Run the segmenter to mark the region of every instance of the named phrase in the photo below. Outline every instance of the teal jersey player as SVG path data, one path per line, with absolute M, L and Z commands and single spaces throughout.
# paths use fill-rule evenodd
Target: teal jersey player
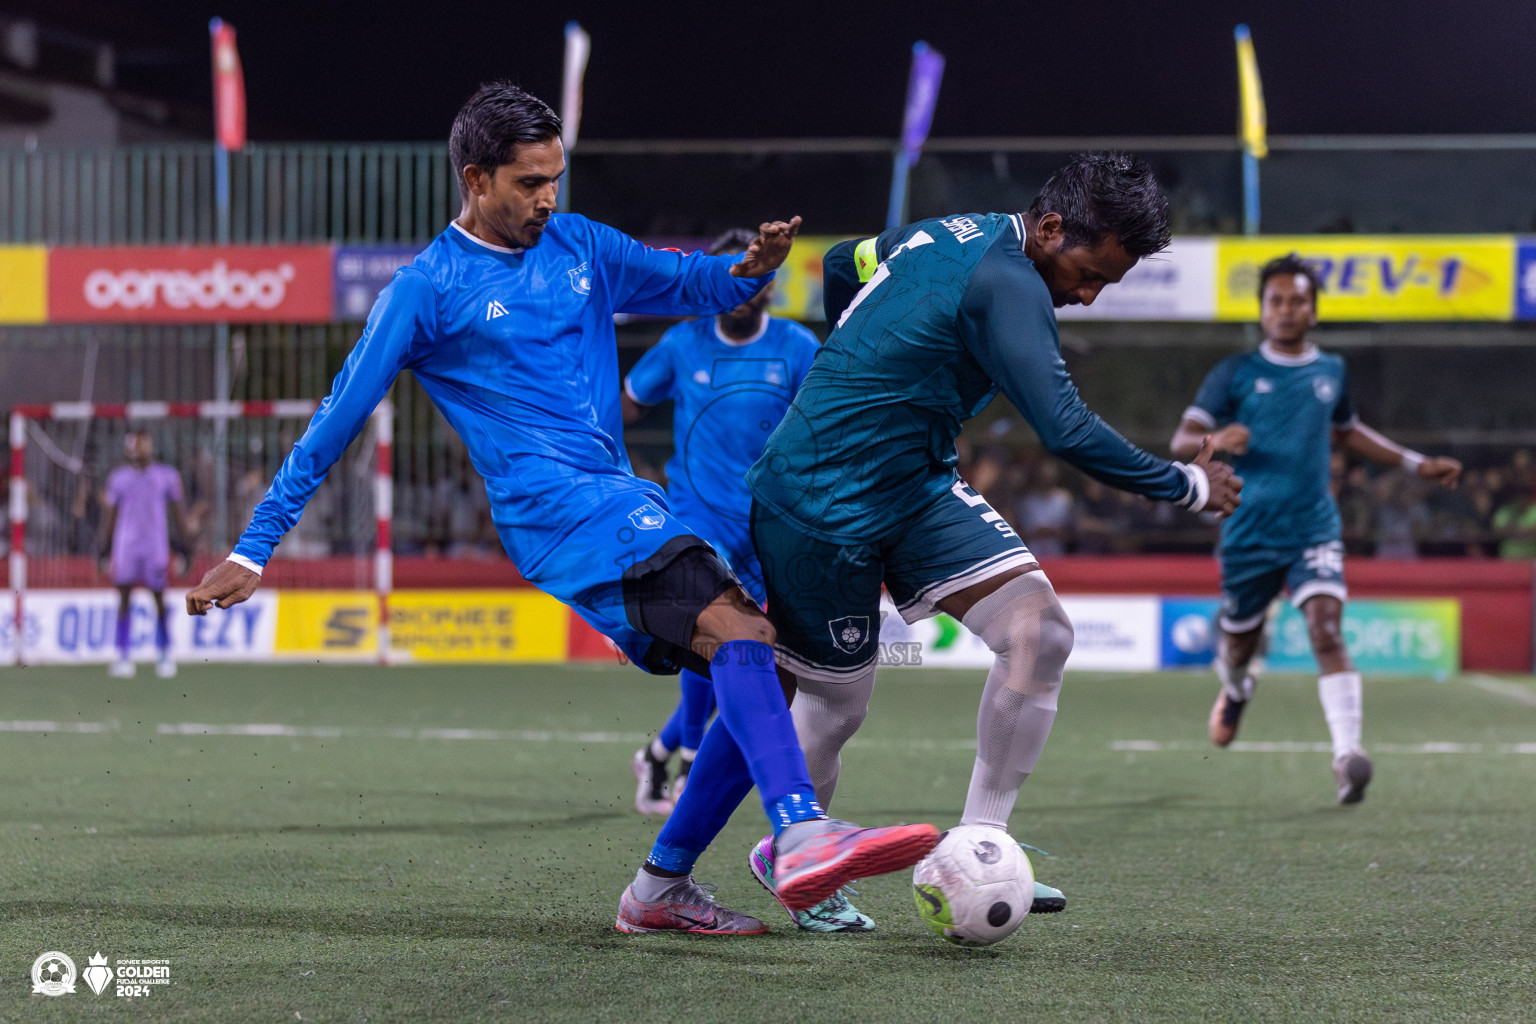
M 829 252 L 824 276 L 830 296 L 863 260 L 866 282 L 844 311 L 795 401 L 747 477 L 756 501 L 805 534 L 832 542 L 869 543 L 887 535 L 917 508 L 950 491 L 958 481 L 955 440 L 963 423 L 986 407 L 1001 388 L 1013 401 L 1047 448 L 1110 485 L 1190 506 L 1201 499 L 1196 472 L 1135 448 L 1083 404 L 1062 360 L 1051 294 L 1023 247 L 1026 230 L 1023 215 L 975 214 L 918 222 L 859 243 L 845 243 Z
M 1343 358 L 1311 347 L 1296 355 L 1283 353 L 1267 342 L 1256 351 L 1229 356 L 1211 370 L 1184 416 L 1210 430 L 1235 422 L 1247 425 L 1252 436 L 1245 452 L 1232 460 L 1233 467 L 1244 479 L 1244 504 L 1222 524 L 1222 550 L 1257 549 L 1291 551 L 1340 539 L 1339 511 L 1329 487 L 1332 430 L 1351 431 L 1358 422 L 1348 391 Z
M 978 751 L 961 822 L 1005 830 L 1021 783 L 1033 768 L 1048 735 L 1072 637 L 1071 623 L 1039 565 L 1009 524 L 958 476 L 955 441 L 965 420 L 978 414 L 1000 390 L 1010 398 L 1049 450 L 1111 485 L 1197 509 L 1232 510 L 1241 484 L 1228 469 L 1203 455 L 1186 465 L 1155 457 L 1133 446 L 1084 405 L 1062 362 L 1054 307 L 1091 301 L 1144 257 L 1168 244 L 1167 202 L 1145 162 L 1123 154 L 1087 154 L 1056 172 L 1024 215 L 970 214 L 926 220 L 831 248 L 822 265 L 828 318 L 835 326 L 787 414 L 747 477 L 754 496 L 752 527 L 778 643 L 778 666 L 796 677 L 799 691 L 791 709 L 820 801 L 831 801 L 840 769 L 840 750 L 866 715 L 878 664 L 899 655 L 878 643 L 882 585 L 908 623 L 942 611 L 959 619 L 995 653 L 978 713 Z M 1037 888 L 1035 912 L 1064 907 L 1060 892 Z
M 1224 523 L 1219 551 L 1222 581 L 1222 603 L 1215 666 L 1221 685 L 1208 725 L 1212 742 L 1224 748 L 1234 740 L 1242 714 L 1255 691 L 1257 675 L 1251 664 L 1261 641 L 1269 605 L 1285 589 L 1304 616 L 1320 672 L 1319 694 L 1333 741 L 1335 779 L 1339 803 L 1358 803 L 1373 775 L 1373 765 L 1361 745 L 1363 689 L 1342 638 L 1342 606 L 1347 597 L 1339 514 L 1330 490 L 1330 459 L 1334 445 L 1384 466 L 1409 468 L 1423 478 L 1454 485 L 1461 466 L 1453 459 L 1429 458 L 1401 448 L 1359 421 L 1349 396 L 1343 359 L 1320 350 L 1305 337 L 1316 321 L 1318 278 L 1309 266 L 1294 254 L 1270 261 L 1260 271 L 1261 329 L 1265 338 L 1257 351 L 1227 357 L 1210 371 L 1171 442 L 1175 455 L 1203 448 L 1231 453 L 1233 467 L 1246 479 L 1242 507 Z

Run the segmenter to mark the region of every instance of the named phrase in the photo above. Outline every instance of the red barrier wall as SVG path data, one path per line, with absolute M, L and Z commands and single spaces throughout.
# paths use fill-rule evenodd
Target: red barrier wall
M 1531 672 L 1533 662 L 1533 588 L 1536 584 L 1536 563 L 1477 559 L 1428 559 L 1412 562 L 1347 559 L 1345 572 L 1351 595 L 1363 598 L 1457 598 L 1462 604 L 1463 668 L 1486 671 Z M 1117 558 L 1074 557 L 1043 560 L 1043 567 L 1061 593 L 1147 593 L 1169 595 L 1218 595 L 1219 574 L 1215 559 L 1198 556 L 1149 556 Z

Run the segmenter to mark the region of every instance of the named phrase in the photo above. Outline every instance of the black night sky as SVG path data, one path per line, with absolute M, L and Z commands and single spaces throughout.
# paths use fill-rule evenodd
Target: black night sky
M 37 17 L 53 27 L 117 43 L 125 56 L 119 80 L 125 88 L 204 103 L 209 92 L 206 20 L 217 13 L 236 25 L 247 79 L 250 133 L 253 140 L 422 140 L 443 137 L 455 110 L 480 79 L 508 77 L 557 104 L 564 21 L 577 18 L 594 37 L 582 133 L 587 138 L 893 136 L 898 131 L 910 43 L 925 38 L 950 59 L 933 127 L 935 135 L 1224 134 L 1234 129 L 1236 77 L 1231 28 L 1240 20 L 1251 24 L 1264 80 L 1272 133 L 1536 132 L 1536 5 L 1524 0 L 1448 3 L 1298 0 L 1267 2 L 932 3 L 717 0 L 707 3 L 594 2 L 355 3 L 200 0 L 112 3 L 105 0 L 0 0 L 0 15 Z

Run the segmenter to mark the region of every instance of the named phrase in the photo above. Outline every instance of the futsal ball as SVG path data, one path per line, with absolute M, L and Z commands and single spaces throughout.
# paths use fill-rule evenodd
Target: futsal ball
M 936 936 L 955 945 L 974 947 L 995 944 L 1014 932 L 1029 913 L 1034 894 L 1034 877 L 1029 858 L 1012 837 L 999 828 L 963 824 L 944 832 L 935 848 L 913 870 L 914 899 L 921 919 Z

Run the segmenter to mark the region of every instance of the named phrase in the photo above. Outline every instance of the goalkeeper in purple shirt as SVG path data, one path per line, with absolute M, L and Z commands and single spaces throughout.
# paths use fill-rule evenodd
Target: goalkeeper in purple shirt
M 231 554 L 187 596 L 190 614 L 243 601 L 258 588 L 262 565 L 402 369 L 409 369 L 463 440 L 486 488 L 502 543 L 526 580 L 568 604 L 647 672 L 675 673 L 685 666 L 712 680 L 720 716 L 699 749 L 694 778 L 621 901 L 616 926 L 624 932 L 762 933 L 763 922 L 723 906 L 691 879 L 694 863 L 755 784 L 774 831 L 774 845 L 793 894 L 785 905 L 812 906 L 854 878 L 910 867 L 938 841 L 932 825 L 867 829 L 828 818 L 817 804 L 776 669 L 773 627 L 714 550 L 671 510 L 660 488 L 634 476 L 623 448 L 614 313 L 707 315 L 733 308 L 756 294 L 786 257 L 799 221 L 766 223 L 740 258 L 653 250 L 602 224 L 553 212 L 565 165 L 559 118 L 540 101 L 507 82 L 482 86 L 456 116 L 448 144 L 463 203 L 461 214 L 381 293 L 358 343 Z
M 148 432 L 132 431 L 125 438 L 126 463 L 115 468 L 106 479 L 105 496 L 107 511 L 100 568 L 110 574 L 119 596 L 115 641 L 117 656 L 109 669 L 115 678 L 131 678 L 136 672 L 131 653 L 131 593 L 136 586 L 150 589 L 156 610 L 155 638 L 158 675 L 166 679 L 176 674 L 164 601 L 173 547 L 184 562 L 187 553 L 181 539 L 186 537 L 182 482 L 178 471 L 166 464 L 153 461 L 153 444 Z

